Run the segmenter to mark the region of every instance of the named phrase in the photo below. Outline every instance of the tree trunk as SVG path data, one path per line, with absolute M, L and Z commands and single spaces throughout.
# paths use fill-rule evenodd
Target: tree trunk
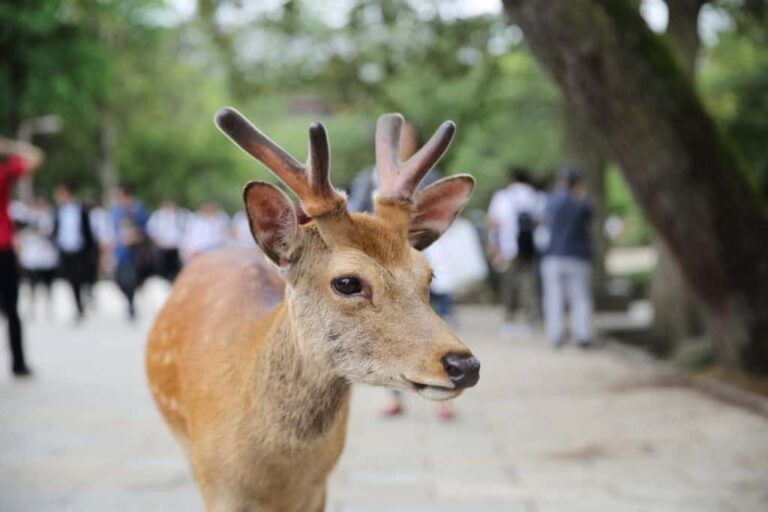
M 650 291 L 650 297 L 653 305 L 654 319 L 650 334 L 651 348 L 660 355 L 667 355 L 686 340 L 702 334 L 694 299 L 672 255 L 662 240 L 657 240 L 658 263 L 653 275 Z M 697 59 L 700 42 L 698 31 L 698 15 L 704 2 L 700 0 L 676 0 L 667 2 L 669 14 L 666 36 L 686 76 L 694 83 L 697 64 Z
M 591 233 L 594 244 L 593 273 L 593 286 L 598 293 L 604 292 L 606 279 L 605 260 L 608 245 L 604 229 L 606 215 L 605 180 L 606 157 L 601 140 L 590 123 L 586 122 L 578 111 L 566 103 L 565 108 L 565 131 L 563 139 L 563 162 L 565 166 L 577 168 L 586 176 L 589 193 L 593 206 Z
M 768 243 L 768 218 L 734 155 L 722 140 L 712 120 L 705 111 L 690 82 L 661 39 L 653 34 L 630 4 L 619 0 L 551 0 L 544 9 L 536 0 L 504 0 L 507 11 L 521 27 L 534 54 L 550 72 L 570 102 L 596 127 L 620 165 L 634 196 L 676 260 L 701 305 L 722 362 L 757 372 L 768 373 Z
M 664 242 L 657 239 L 654 244 L 657 251 L 657 263 L 654 270 L 650 286 L 650 297 L 653 307 L 653 323 L 651 327 L 648 344 L 651 351 L 660 356 L 669 356 L 687 340 L 691 340 L 702 335 L 702 331 L 695 299 L 684 279 L 678 263 Z
M 115 153 L 117 141 L 117 129 L 112 114 L 107 111 L 103 111 L 101 115 L 99 138 L 99 149 L 98 174 L 101 187 L 103 204 L 109 204 L 111 191 L 118 183 L 118 172 Z
M 691 79 L 695 76 L 700 39 L 698 31 L 698 19 L 700 11 L 704 4 L 705 0 L 668 0 L 666 3 L 668 7 L 668 22 L 666 33 L 668 40 L 677 56 L 684 73 Z

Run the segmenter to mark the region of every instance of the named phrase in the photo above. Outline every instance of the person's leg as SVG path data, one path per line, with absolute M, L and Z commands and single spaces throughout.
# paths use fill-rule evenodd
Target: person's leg
M 0 250 L 0 307 L 7 319 L 9 339 L 12 361 L 12 372 L 17 376 L 25 376 L 30 374 L 24 356 L 21 321 L 18 312 L 18 295 L 19 277 L 14 250 Z
M 591 290 L 591 268 L 589 262 L 581 260 L 573 259 L 569 264 L 569 288 L 568 293 L 571 312 L 571 326 L 572 334 L 578 343 L 583 346 L 588 345 L 593 339 L 593 306 Z
M 560 262 L 558 257 L 545 257 L 542 262 L 541 269 L 542 273 L 543 293 L 543 309 L 546 332 L 551 343 L 558 347 L 562 345 L 565 341 L 564 332 L 564 311 L 562 282 L 560 270 Z
M 521 280 L 520 263 L 518 260 L 514 260 L 510 263 L 505 275 L 505 280 L 504 284 L 505 292 L 505 324 L 503 328 L 503 335 L 510 338 L 514 338 L 528 335 L 527 328 L 524 316 Z
M 511 264 L 511 277 L 510 281 L 512 310 L 512 318 L 517 326 L 521 326 L 525 323 L 524 310 L 524 295 L 524 282 L 523 272 L 524 264 L 518 259 L 514 259 Z
M 174 249 L 163 249 L 159 251 L 159 256 L 158 275 L 169 282 L 173 282 L 179 271 L 179 265 L 180 267 L 178 250 Z
M 91 308 L 94 304 L 94 294 L 95 286 L 98 280 L 99 272 L 99 250 L 95 247 L 85 251 L 83 259 L 84 264 L 83 271 L 83 293 L 87 307 Z
M 29 308 L 28 317 L 33 320 L 36 317 L 38 308 L 37 303 L 37 295 L 36 291 L 40 280 L 39 270 L 26 269 L 22 269 L 21 274 L 22 278 L 21 285 L 26 284 L 29 290 Z M 20 289 L 24 288 L 20 285 Z
M 136 287 L 136 279 L 135 270 L 130 262 L 123 262 L 118 264 L 115 270 L 115 280 L 119 288 L 126 298 L 128 305 L 129 318 L 134 320 L 135 316 L 134 298 Z
M 169 262 L 170 269 L 169 281 L 174 282 L 182 268 L 180 255 L 178 249 L 171 249 L 169 252 L 169 257 L 170 263 Z
M 537 312 L 539 299 L 537 291 L 536 272 L 536 266 L 534 260 L 519 264 L 520 302 L 522 315 L 527 326 L 530 328 L 534 325 L 538 317 Z
M 453 403 L 449 399 L 444 401 L 440 401 L 437 406 L 437 415 L 439 419 L 445 422 L 451 421 L 455 418 L 456 414 L 455 409 Z
M 382 410 L 381 414 L 385 417 L 390 417 L 397 416 L 403 413 L 403 409 L 401 392 L 397 390 L 391 390 L 389 394 L 390 394 L 390 399 L 388 405 Z
M 82 317 L 85 311 L 86 305 L 91 301 L 91 286 L 90 282 L 91 266 L 91 256 L 87 250 L 82 250 L 77 255 L 77 264 L 76 268 L 77 272 L 76 276 L 77 280 L 78 293 L 80 300 L 79 311 L 81 311 L 80 316 Z
M 155 270 L 156 275 L 161 278 L 170 281 L 170 271 L 168 261 L 168 249 L 154 249 L 152 253 L 153 255 L 152 259 Z
M 515 306 L 514 272 L 514 262 L 509 262 L 509 264 L 503 275 L 502 282 L 502 298 L 504 305 L 505 322 L 510 323 L 514 320 Z
M 84 264 L 83 260 L 84 252 L 69 253 L 65 255 L 66 267 L 66 277 L 72 290 L 77 313 L 77 320 L 81 320 L 84 314 L 84 310 L 82 296 L 82 289 L 84 273 L 83 270 Z
M 41 277 L 41 281 L 45 289 L 45 293 L 46 313 L 49 319 L 53 314 L 53 285 L 56 275 L 56 268 L 50 268 L 52 269 L 40 270 Z

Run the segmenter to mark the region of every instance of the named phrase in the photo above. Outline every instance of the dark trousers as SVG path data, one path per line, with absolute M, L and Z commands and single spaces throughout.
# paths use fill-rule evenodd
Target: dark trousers
M 503 296 L 505 307 L 505 321 L 520 321 L 530 324 L 538 320 L 539 300 L 536 271 L 537 267 L 535 260 L 524 260 L 517 258 L 511 262 L 503 278 Z
M 171 282 L 173 282 L 181 269 L 181 262 L 178 249 L 174 248 L 170 248 L 168 249 L 158 249 L 156 253 L 156 261 L 155 265 L 157 273 L 159 276 Z
M 19 286 L 19 274 L 17 266 L 15 253 L 13 249 L 0 249 L 0 307 L 7 319 L 13 370 L 18 371 L 26 368 L 22 340 L 22 329 L 17 307 Z
M 115 269 L 115 281 L 128 302 L 129 314 L 131 318 L 135 318 L 135 307 L 134 303 L 135 293 L 139 285 L 139 278 L 136 265 L 133 260 L 129 260 L 118 263 Z
M 451 294 L 443 293 L 437 293 L 430 291 L 430 302 L 434 310 L 441 318 L 446 319 L 452 314 L 453 308 L 453 300 Z
M 60 251 L 60 271 L 61 275 L 70 285 L 72 289 L 76 305 L 78 316 L 84 315 L 84 309 L 82 295 L 82 290 L 87 281 L 88 275 L 88 267 L 91 261 L 88 251 L 82 249 L 81 251 L 71 252 Z
M 33 306 L 36 301 L 37 291 L 39 285 L 43 286 L 45 290 L 48 302 L 50 303 L 52 299 L 52 287 L 56 274 L 56 268 L 51 268 L 47 269 L 22 269 L 23 277 L 29 285 Z

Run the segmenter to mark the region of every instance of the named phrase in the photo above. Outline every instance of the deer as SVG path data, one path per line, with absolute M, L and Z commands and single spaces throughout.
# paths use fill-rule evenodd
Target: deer
M 451 175 L 419 190 L 419 183 L 447 150 L 456 128 L 447 120 L 417 153 L 401 163 L 398 148 L 404 120 L 400 114 L 385 114 L 377 120 L 375 142 L 377 185 L 374 213 L 348 213 L 345 196 L 330 183 L 330 152 L 327 134 L 321 123 L 310 124 L 307 164 L 301 164 L 232 108 L 225 107 L 215 115 L 215 124 L 233 142 L 263 165 L 298 197 L 298 205 L 275 184 L 252 180 L 243 187 L 243 201 L 257 249 L 221 249 L 193 259 L 177 278 L 149 333 L 145 360 L 150 392 L 171 432 L 183 448 L 208 511 L 321 512 L 325 508 L 327 480 L 343 450 L 353 382 L 411 391 L 434 401 L 454 398 L 478 382 L 480 362 L 429 306 L 430 268 L 421 252 L 442 235 L 469 200 L 476 181 L 468 174 Z

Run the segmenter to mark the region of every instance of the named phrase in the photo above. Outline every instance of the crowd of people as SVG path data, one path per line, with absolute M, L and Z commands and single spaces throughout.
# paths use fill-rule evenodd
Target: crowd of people
M 119 185 L 112 191 L 110 204 L 104 206 L 83 200 L 74 184 L 62 183 L 55 188 L 55 204 L 51 205 L 41 196 L 27 203 L 18 201 L 11 204 L 11 218 L 17 230 L 16 245 L 23 280 L 29 281 L 34 302 L 36 288 L 44 287 L 49 295 L 53 279 L 58 276 L 67 282 L 71 288 L 78 322 L 84 319 L 92 287 L 100 276 L 111 276 L 126 299 L 128 318 L 136 318 L 135 295 L 137 290 L 148 277 L 154 275 L 173 281 L 184 263 L 208 251 L 229 245 L 255 246 L 247 225 L 247 219 L 242 212 L 232 219 L 213 203 L 204 203 L 195 213 L 182 208 L 171 200 L 164 201 L 156 211 L 150 212 L 127 185 Z
M 59 277 L 71 287 L 76 323 L 84 320 L 93 297 L 93 287 L 100 277 L 113 278 L 126 300 L 127 318 L 136 319 L 135 294 L 147 278 L 154 275 L 173 281 L 185 263 L 206 252 L 225 246 L 255 247 L 244 211 L 231 218 L 214 203 L 205 203 L 192 213 L 170 200 L 164 201 L 156 211 L 151 213 L 128 185 L 119 185 L 111 191 L 109 201 L 104 206 L 80 196 L 76 183 L 61 182 L 55 188 L 52 203 L 43 197 L 12 201 L 14 184 L 39 167 L 43 160 L 43 153 L 32 145 L 0 138 L 0 291 L 0 305 L 7 320 L 14 376 L 25 376 L 31 374 L 24 357 L 22 325 L 18 310 L 19 284 L 28 283 L 34 315 L 41 290 L 50 302 L 53 281 Z
M 10 201 L 13 183 L 39 166 L 43 154 L 31 145 L 0 139 L 0 267 L 2 286 L 0 301 L 8 323 L 14 375 L 29 374 L 23 354 L 21 327 L 17 309 L 19 280 L 26 281 L 30 287 L 33 309 L 40 289 L 50 298 L 53 280 L 58 277 L 66 281 L 71 289 L 77 323 L 86 317 L 95 282 L 101 277 L 112 277 L 125 298 L 128 319 L 136 319 L 135 293 L 151 274 L 173 281 L 186 261 L 223 246 L 255 247 L 244 211 L 240 211 L 231 218 L 214 203 L 205 203 L 192 213 L 168 199 L 151 213 L 128 185 L 120 185 L 113 189 L 105 206 L 82 198 L 75 184 L 63 182 L 55 186 L 53 205 L 42 196 L 25 201 Z M 571 168 L 560 175 L 552 190 L 534 186 L 529 171 L 515 166 L 510 172 L 509 183 L 494 194 L 486 216 L 485 251 L 477 229 L 468 220 L 459 218 L 444 236 L 424 252 L 435 271 L 430 298 L 437 313 L 449 322 L 453 322 L 453 295 L 473 283 L 484 282 L 489 274 L 488 262 L 500 277 L 501 294 L 505 307 L 504 336 L 528 337 L 542 320 L 552 346 L 561 347 L 566 341 L 566 311 L 570 311 L 570 335 L 580 347 L 589 347 L 593 340 L 590 264 L 592 253 L 589 231 L 591 212 L 585 181 L 579 172 Z M 349 187 L 349 204 L 352 211 L 371 211 L 376 174 L 372 168 L 361 171 Z M 403 411 L 399 396 L 395 395 L 385 414 L 396 415 Z M 440 169 L 433 169 L 424 181 L 423 187 L 440 178 Z M 443 418 L 451 418 L 452 410 L 446 406 L 438 412 Z M 415 144 L 403 144 L 404 151 Z

